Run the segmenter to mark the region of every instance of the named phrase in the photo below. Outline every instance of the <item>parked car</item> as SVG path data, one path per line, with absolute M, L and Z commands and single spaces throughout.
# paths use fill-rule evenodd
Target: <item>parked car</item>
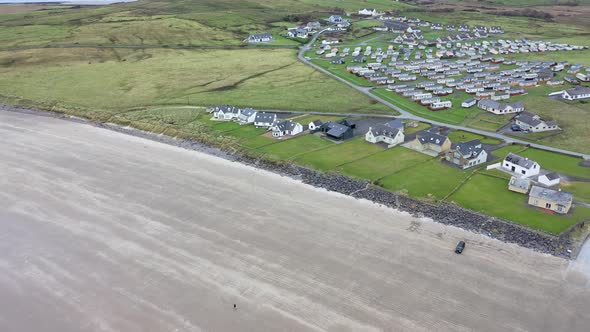
M 522 130 L 520 126 L 515 124 L 511 125 L 511 130 L 514 131 L 520 131 Z
M 465 242 L 463 241 L 459 241 L 459 242 L 456 247 L 455 252 L 455 253 L 460 254 L 462 253 L 465 247 Z

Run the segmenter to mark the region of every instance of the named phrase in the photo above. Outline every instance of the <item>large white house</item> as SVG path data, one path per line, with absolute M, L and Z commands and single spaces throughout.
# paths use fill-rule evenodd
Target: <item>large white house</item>
M 525 111 L 515 116 L 515 124 L 519 126 L 523 130 L 534 132 L 540 132 L 547 131 L 556 130 L 560 129 L 555 121 L 546 121 L 540 118 L 540 116 L 530 112 Z
M 230 120 L 237 119 L 239 116 L 241 111 L 238 107 L 225 105 L 221 105 L 213 108 L 213 115 L 215 119 L 222 120 Z
M 386 124 L 384 125 L 377 125 L 369 128 L 369 129 L 365 136 L 365 140 L 373 144 L 381 142 L 386 143 L 390 147 L 391 147 L 404 142 L 405 136 L 403 132 L 403 128 L 395 128 Z
M 291 120 L 283 120 L 276 122 L 271 128 L 273 138 L 274 137 L 281 137 L 287 135 L 293 136 L 303 132 L 303 126 L 300 124 Z
M 528 177 L 533 176 L 539 174 L 540 168 L 539 164 L 533 160 L 517 155 L 513 153 L 509 153 L 502 162 L 502 168 L 512 173 L 518 174 L 524 177 Z
M 569 100 L 578 100 L 583 99 L 590 98 L 590 88 L 586 87 L 575 87 L 575 88 L 564 90 L 562 94 L 562 98 Z
M 271 33 L 260 33 L 258 34 L 253 34 L 249 36 L 246 40 L 246 42 L 251 43 L 259 43 L 270 42 L 274 39 L 273 38 Z
M 264 127 L 268 128 L 274 125 L 277 120 L 277 114 L 273 113 L 259 112 L 258 111 L 255 117 L 254 124 L 257 127 Z
M 479 165 L 486 162 L 488 155 L 481 142 L 477 139 L 471 141 L 458 143 L 455 148 L 448 151 L 446 155 L 446 160 L 451 162 L 457 165 L 463 169 L 465 169 Z
M 246 124 L 253 123 L 255 119 L 257 112 L 251 108 L 246 108 L 241 110 L 239 115 L 238 116 L 238 121 L 242 124 Z
M 525 107 L 524 108 L 524 103 L 520 102 L 506 103 L 502 103 L 488 99 L 482 99 L 478 102 L 477 106 L 481 109 L 485 110 L 494 114 L 504 114 L 515 113 L 524 111 Z
M 358 15 L 369 16 L 378 16 L 379 14 L 379 13 L 376 9 L 372 8 L 364 8 L 358 11 Z

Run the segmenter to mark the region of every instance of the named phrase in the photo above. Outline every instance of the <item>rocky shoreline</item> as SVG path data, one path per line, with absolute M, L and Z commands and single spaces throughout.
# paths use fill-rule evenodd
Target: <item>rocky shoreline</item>
M 123 127 L 116 124 L 106 123 L 96 123 L 55 113 L 25 109 L 0 104 L 0 110 L 29 113 L 58 117 L 71 121 L 88 123 L 94 126 L 191 150 L 205 153 L 231 161 L 238 162 L 299 180 L 306 184 L 358 198 L 368 200 L 381 205 L 407 212 L 416 217 L 426 217 L 443 224 L 455 226 L 470 231 L 483 234 L 502 241 L 515 244 L 541 252 L 568 259 L 575 258 L 577 249 L 582 243 L 572 241 L 568 232 L 555 236 L 529 229 L 514 223 L 475 212 L 447 202 L 436 205 L 410 198 L 403 194 L 391 192 L 371 185 L 369 181 L 354 179 L 337 173 L 321 172 L 297 165 L 274 162 L 262 159 L 257 159 L 237 153 L 229 153 L 196 141 L 175 138 L 142 131 L 129 127 Z

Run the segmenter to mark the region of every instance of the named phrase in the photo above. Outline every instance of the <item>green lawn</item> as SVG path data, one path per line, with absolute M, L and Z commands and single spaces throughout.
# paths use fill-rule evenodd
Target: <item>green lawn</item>
M 297 163 L 324 171 L 331 170 L 340 165 L 357 160 L 372 154 L 383 151 L 383 148 L 372 144 L 368 144 L 364 141 L 364 137 L 359 137 L 327 148 L 304 154 L 295 159 Z
M 285 160 L 304 153 L 330 146 L 336 144 L 316 135 L 303 135 L 303 136 L 280 141 L 276 143 L 264 146 L 258 149 L 265 154 L 268 158 L 278 160 Z
M 412 197 L 433 200 L 439 200 L 443 198 L 447 195 L 463 181 L 471 172 L 471 170 L 465 171 L 443 164 L 437 160 L 433 160 L 429 162 L 420 164 L 415 167 L 403 170 L 379 180 L 378 184 L 387 189 L 393 191 L 405 191 Z
M 563 190 L 574 194 L 574 200 L 590 203 L 590 182 L 585 182 L 573 181 L 571 182 L 562 180 L 559 186 L 559 188 Z
M 265 128 L 257 128 L 250 124 L 248 125 L 243 125 L 238 128 L 237 129 L 226 132 L 224 134 L 247 139 L 247 138 L 251 138 L 262 134 L 266 132 L 268 130 Z
M 527 203 L 528 196 L 507 190 L 508 181 L 506 180 L 479 174 L 472 177 L 457 191 L 448 199 L 467 208 L 509 220 L 537 229 L 546 231 L 550 233 L 559 234 L 570 226 L 576 223 L 590 218 L 590 209 L 577 206 L 570 215 L 565 216 L 553 215 L 529 206 Z
M 518 154 L 524 157 L 527 157 L 534 160 L 540 164 L 541 168 L 558 172 L 562 174 L 590 179 L 590 167 L 583 167 L 578 164 L 582 161 L 582 159 L 571 156 L 564 155 L 531 148 L 530 148 Z
M 403 147 L 397 147 L 391 148 L 365 158 L 344 165 L 337 168 L 337 170 L 347 175 L 363 179 L 374 181 L 401 170 L 426 161 L 432 159 L 431 157 Z M 364 144 L 372 144 L 367 142 Z
M 512 145 L 508 145 L 496 150 L 492 151 L 492 155 L 498 158 L 502 159 L 506 157 L 510 152 L 515 153 L 519 153 L 523 150 L 527 148 L 521 145 L 513 144 Z
M 405 135 L 409 135 L 417 132 L 420 131 L 427 129 L 431 127 L 431 125 L 423 122 L 419 122 L 417 127 L 407 127 L 404 129 L 404 133 Z
M 255 148 L 259 148 L 266 145 L 276 143 L 276 141 L 270 138 L 262 136 L 254 136 L 256 137 L 252 137 L 240 142 L 240 144 L 244 146 L 245 147 L 253 149 Z
M 496 145 L 501 143 L 501 141 L 497 139 L 486 137 L 476 134 L 459 130 L 455 131 L 452 131 L 448 136 L 451 141 L 455 143 L 471 141 L 472 140 L 479 139 L 482 143 L 487 144 L 491 144 Z

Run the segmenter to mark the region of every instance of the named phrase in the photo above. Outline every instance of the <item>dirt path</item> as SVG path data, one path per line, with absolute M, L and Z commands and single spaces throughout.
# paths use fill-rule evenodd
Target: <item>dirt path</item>
M 387 209 L 365 202 L 306 186 L 293 180 L 214 157 L 85 125 L 32 115 L 0 112 L 0 269 L 0 331 L 278 331 L 368 331 L 391 330 L 435 331 L 586 331 L 590 320 L 590 285 L 582 267 L 569 266 L 567 261 Z M 467 239 L 465 254 L 458 256 L 451 251 L 458 239 Z

